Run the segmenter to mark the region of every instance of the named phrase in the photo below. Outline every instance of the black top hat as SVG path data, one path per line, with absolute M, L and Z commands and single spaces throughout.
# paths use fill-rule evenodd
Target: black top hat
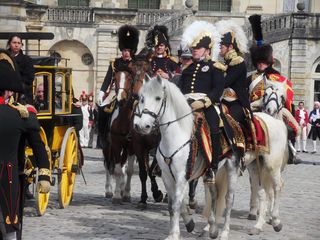
M 139 40 L 139 32 L 135 27 L 128 25 L 124 25 L 119 28 L 118 33 L 119 44 L 119 48 L 122 52 L 123 49 L 129 49 L 134 53 L 132 54 L 136 53 Z
M 15 92 L 23 93 L 23 89 L 21 77 L 18 70 L 17 69 L 14 59 L 11 58 L 9 52 L 5 51 L 7 50 L 0 49 L 0 90 L 5 91 L 3 90 L 7 90 Z

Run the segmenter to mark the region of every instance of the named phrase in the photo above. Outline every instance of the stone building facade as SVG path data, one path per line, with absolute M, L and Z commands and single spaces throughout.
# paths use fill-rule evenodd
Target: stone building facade
M 40 45 L 41 55 L 49 55 L 54 52 L 64 58 L 68 59 L 68 66 L 73 67 L 73 79 L 76 96 L 81 94 L 81 90 L 97 92 L 101 85 L 111 60 L 120 55 L 120 51 L 117 47 L 117 29 L 123 24 L 134 24 L 140 29 L 140 40 L 138 52 L 143 47 L 146 30 L 156 24 L 165 24 L 169 29 L 172 42 L 173 53 L 176 52 L 184 26 L 195 20 L 205 20 L 213 23 L 217 20 L 231 18 L 243 25 L 247 30 L 248 37 L 251 37 L 247 16 L 256 13 L 263 15 L 263 25 L 265 40 L 273 44 L 276 66 L 284 75 L 288 76 L 294 83 L 295 101 L 305 101 L 306 106 L 310 109 L 315 99 L 320 100 L 320 0 L 272 0 L 267 1 L 259 0 L 27 0 L 0 0 L 0 26 L 2 32 L 53 32 L 55 36 L 53 40 L 43 40 Z M 24 49 L 31 55 L 38 55 L 38 41 L 30 40 L 24 43 Z M 305 7 L 303 11 L 299 11 L 296 6 L 300 1 L 304 1 Z M 5 47 L 6 43 L 3 39 L 0 43 L 0 47 Z

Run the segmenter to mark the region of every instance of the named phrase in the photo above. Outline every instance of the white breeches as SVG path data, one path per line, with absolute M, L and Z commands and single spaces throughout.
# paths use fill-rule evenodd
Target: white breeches
M 80 139 L 80 143 L 81 147 L 88 147 L 88 145 L 90 137 L 90 131 L 91 127 L 88 126 L 88 123 L 84 124 L 86 123 L 84 121 L 83 128 L 79 131 Z

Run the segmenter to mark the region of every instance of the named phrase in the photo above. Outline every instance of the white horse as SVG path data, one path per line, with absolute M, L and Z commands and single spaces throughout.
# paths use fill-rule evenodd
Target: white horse
M 284 107 L 285 95 L 284 86 L 282 83 L 278 83 L 267 81 L 265 93 L 260 102 L 261 106 L 257 106 L 269 115 L 262 113 L 255 113 L 253 114 L 259 117 L 264 116 L 263 119 L 268 126 L 268 130 L 270 145 L 270 154 L 260 153 L 258 158 L 262 157 L 259 163 L 260 167 L 258 170 L 257 161 L 250 162 L 247 167 L 249 172 L 251 188 L 250 211 L 248 219 L 255 220 L 256 218 L 258 207 L 260 213 L 258 221 L 254 228 L 250 232 L 250 234 L 258 234 L 262 231 L 262 227 L 265 222 L 266 212 L 269 212 L 270 222 L 273 226 L 275 231 L 280 231 L 282 228 L 282 224 L 279 218 L 279 198 L 281 189 L 283 185 L 283 181 L 281 174 L 288 160 L 289 154 L 287 135 L 287 130 L 283 120 L 283 114 L 288 115 L 288 111 Z M 246 154 L 247 160 L 255 158 L 255 152 L 249 152 Z M 289 118 L 292 115 L 289 111 Z M 269 201 L 265 201 L 267 196 Z
M 144 84 L 140 91 L 140 100 L 134 120 L 134 125 L 138 131 L 144 134 L 148 134 L 156 128 L 160 128 L 161 136 L 161 140 L 156 155 L 157 160 L 162 172 L 162 177 L 169 196 L 168 206 L 170 215 L 170 235 L 165 239 L 180 239 L 179 218 L 181 214 L 187 229 L 190 233 L 194 228 L 194 223 L 192 219 L 188 214 L 185 199 L 185 193 L 188 185 L 188 181 L 199 178 L 206 168 L 207 164 L 203 157 L 198 154 L 192 176 L 187 181 L 186 177 L 187 165 L 187 160 L 190 153 L 190 141 L 193 136 L 193 116 L 192 111 L 181 91 L 173 84 L 166 80 L 161 79 L 158 75 Z M 237 168 L 235 162 L 234 156 L 223 160 L 219 167 L 216 178 L 216 184 L 205 184 L 206 194 L 206 207 L 212 206 L 208 220 L 209 228 L 209 234 L 211 238 L 216 238 L 219 234 L 217 224 L 224 209 L 221 205 L 226 203 L 226 210 L 225 221 L 221 235 L 221 239 L 228 239 L 230 220 L 230 215 L 233 203 L 234 197 L 235 186 L 237 178 Z M 224 191 L 224 195 L 219 193 Z

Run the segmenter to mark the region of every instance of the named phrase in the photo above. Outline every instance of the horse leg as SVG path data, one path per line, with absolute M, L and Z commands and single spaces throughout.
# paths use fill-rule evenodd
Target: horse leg
M 274 174 L 272 176 L 272 183 L 274 196 L 273 199 L 275 201 L 271 201 L 272 205 L 271 212 L 272 221 L 272 225 L 275 231 L 277 232 L 281 231 L 282 227 L 282 224 L 279 218 L 279 205 L 280 201 L 281 183 L 281 173 L 279 168 L 278 171 Z
M 247 166 L 247 167 L 249 174 L 250 186 L 251 190 L 250 201 L 250 209 L 248 217 L 247 216 L 248 220 L 256 220 L 257 218 L 258 201 L 258 197 L 259 179 L 259 174 L 257 169 L 257 165 L 255 161 L 251 163 Z
M 235 160 L 231 159 L 227 159 L 226 163 L 227 167 L 228 185 L 228 189 L 226 197 L 226 206 L 225 221 L 223 229 L 221 233 L 220 239 L 225 240 L 223 239 L 228 239 L 230 228 L 230 221 L 231 211 L 233 206 L 234 200 L 234 194 L 236 186 L 237 176 L 237 168 L 235 165 Z
M 156 181 L 156 176 L 153 175 L 153 171 L 157 164 L 156 158 L 154 157 L 150 168 L 149 169 L 148 173 L 151 183 L 151 190 L 153 194 L 153 199 L 154 197 L 155 202 L 161 202 L 163 199 L 163 193 L 158 189 L 158 185 Z M 146 159 L 148 162 L 148 156 L 149 158 L 148 154 Z
M 141 198 L 139 203 L 138 204 L 138 208 L 142 210 L 146 209 L 147 207 L 147 202 L 146 202 L 148 197 L 146 187 L 147 176 L 147 172 L 145 162 L 143 158 L 140 153 L 137 157 L 138 157 L 139 171 L 139 176 L 141 184 Z
M 189 205 L 190 209 L 196 209 L 197 205 L 197 201 L 193 198 L 195 198 L 195 191 L 198 183 L 198 179 L 195 179 L 190 182 L 189 183 Z
M 133 173 L 134 169 L 134 165 L 135 155 L 130 155 L 132 156 L 128 156 L 128 163 L 126 173 L 127 171 L 127 179 L 126 184 L 124 190 L 123 197 L 123 201 L 126 202 L 131 202 L 131 193 L 130 195 L 131 187 L 131 180 Z
M 106 172 L 106 176 L 105 191 L 105 197 L 108 198 L 112 198 L 113 196 L 112 181 L 112 177 L 110 173 L 110 172 L 106 166 L 105 168 Z
M 122 195 L 124 187 L 124 180 L 125 176 L 124 172 L 124 168 L 119 161 L 114 161 L 116 162 L 114 172 L 115 180 L 116 184 L 115 189 L 115 194 L 114 194 L 112 202 L 116 204 L 120 204 L 122 201 Z M 117 152 L 119 154 L 115 154 L 115 159 L 121 159 L 120 150 L 119 148 Z
M 266 193 L 265 189 L 261 186 L 260 185 L 258 189 L 259 207 L 259 215 L 258 220 L 254 227 L 249 231 L 249 235 L 259 235 L 262 230 L 262 228 L 265 222 L 266 212 L 266 203 L 267 205 L 266 198 Z
M 192 232 L 194 230 L 195 224 L 195 223 L 190 215 L 188 211 L 187 205 L 187 201 L 186 198 L 183 198 L 181 205 L 181 215 L 183 219 L 185 225 L 188 232 Z

